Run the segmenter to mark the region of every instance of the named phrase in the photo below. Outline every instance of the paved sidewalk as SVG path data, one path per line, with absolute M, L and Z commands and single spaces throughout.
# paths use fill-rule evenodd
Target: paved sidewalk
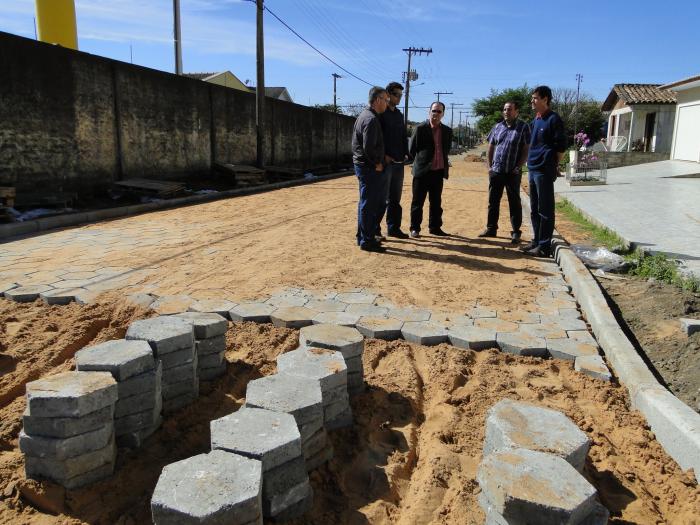
M 585 213 L 611 229 L 628 241 L 638 246 L 665 253 L 680 260 L 690 272 L 700 278 L 700 164 L 680 161 L 663 161 L 608 170 L 608 184 L 603 186 L 586 186 L 570 187 L 562 178 L 556 182 L 555 191 Z

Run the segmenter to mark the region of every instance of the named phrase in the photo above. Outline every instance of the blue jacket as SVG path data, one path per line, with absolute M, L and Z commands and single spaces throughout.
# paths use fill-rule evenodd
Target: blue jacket
M 536 117 L 531 124 L 531 135 L 530 144 L 527 161 L 527 166 L 529 170 L 534 170 L 543 171 L 556 168 L 558 163 L 557 158 L 557 153 L 566 151 L 566 138 L 564 124 L 562 120 L 558 114 L 552 111 L 548 111 L 543 117 Z

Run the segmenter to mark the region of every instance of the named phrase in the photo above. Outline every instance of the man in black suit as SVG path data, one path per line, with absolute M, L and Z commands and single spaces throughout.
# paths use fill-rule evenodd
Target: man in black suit
M 427 194 L 429 201 L 429 216 L 428 227 L 431 234 L 439 236 L 449 235 L 442 230 L 442 218 L 441 197 L 443 186 L 443 179 L 447 179 L 449 167 L 448 156 L 452 141 L 452 129 L 441 122 L 445 109 L 445 105 L 438 101 L 431 104 L 428 121 L 422 123 L 416 127 L 410 141 L 409 148 L 410 154 L 413 159 L 413 173 L 410 236 L 414 238 L 419 238 L 423 213 L 423 208 Z

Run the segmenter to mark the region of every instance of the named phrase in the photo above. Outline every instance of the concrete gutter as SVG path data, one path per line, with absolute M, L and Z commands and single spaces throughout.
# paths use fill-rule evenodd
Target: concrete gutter
M 30 235 L 54 229 L 96 222 L 109 219 L 131 216 L 149 212 L 214 201 L 234 197 L 259 193 L 291 187 L 315 183 L 352 175 L 352 171 L 338 173 L 306 179 L 293 180 L 253 187 L 235 189 L 203 195 L 195 195 L 142 204 L 59 215 L 22 222 L 4 224 L 0 224 L 0 240 L 22 235 Z

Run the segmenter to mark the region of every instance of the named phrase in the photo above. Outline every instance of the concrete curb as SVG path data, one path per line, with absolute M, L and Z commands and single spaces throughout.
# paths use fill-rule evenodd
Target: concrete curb
M 155 202 L 60 215 L 16 223 L 0 224 L 0 240 L 22 235 L 29 235 L 54 229 L 111 219 L 147 213 L 153 211 L 209 202 L 234 197 L 255 194 L 280 189 L 326 181 L 352 175 L 352 171 L 337 173 L 316 177 L 310 180 L 302 179 L 269 184 L 261 186 L 228 190 L 220 192 L 202 195 L 194 195 L 172 199 L 160 202 Z
M 633 406 L 643 414 L 655 435 L 667 453 L 685 470 L 693 468 L 696 481 L 700 475 L 700 415 L 677 398 L 659 383 L 623 332 L 609 308 L 598 283 L 583 263 L 563 240 L 556 238 L 553 242 L 555 260 L 560 266 L 606 357 L 620 381 L 628 390 Z M 529 213 L 529 197 L 521 191 L 523 206 Z

